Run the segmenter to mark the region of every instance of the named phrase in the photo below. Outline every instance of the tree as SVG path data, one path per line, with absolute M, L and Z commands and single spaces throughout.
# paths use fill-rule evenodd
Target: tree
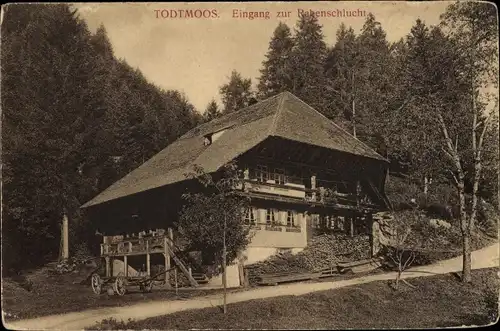
M 422 22 L 417 21 L 406 41 L 406 59 L 403 68 L 404 77 L 402 85 L 407 96 L 399 98 L 408 100 L 400 115 L 404 120 L 398 127 L 401 132 L 398 136 L 403 150 L 412 151 L 411 160 L 416 174 L 451 180 L 457 189 L 460 211 L 459 216 L 463 248 L 463 282 L 471 281 L 471 251 L 470 242 L 471 232 L 477 219 L 479 189 L 483 181 L 481 172 L 484 158 L 484 142 L 495 114 L 495 104 L 489 102 L 487 94 L 483 93 L 482 86 L 497 83 L 491 80 L 490 68 L 495 68 L 496 50 L 494 33 L 488 23 L 482 27 L 474 26 L 483 22 L 477 19 L 485 14 L 473 6 L 480 6 L 487 11 L 489 6 L 477 3 L 467 3 L 467 9 L 462 8 L 462 4 L 451 5 L 443 17 L 443 28 L 452 27 L 446 34 L 441 28 L 435 27 L 429 30 Z M 459 21 L 460 28 L 452 25 Z M 470 199 L 465 195 L 471 193 Z M 494 11 L 489 13 L 494 16 Z
M 293 45 L 293 41 L 290 28 L 285 24 L 280 22 L 276 28 L 269 44 L 269 48 L 262 65 L 263 66 L 260 70 L 261 75 L 259 79 L 258 90 L 259 97 L 263 99 L 292 88 L 289 75 L 287 71 L 288 62 L 290 59 L 290 55 Z
M 30 5 L 14 4 L 6 6 L 2 26 L 2 136 L 3 222 L 4 256 L 14 257 L 4 266 L 22 268 L 42 263 L 57 256 L 59 245 L 60 224 L 63 212 L 67 212 L 70 223 L 70 244 L 75 245 L 86 238 L 84 233 L 93 232 L 89 223 L 78 207 L 137 165 L 198 123 L 199 116 L 186 97 L 175 91 L 164 91 L 147 82 L 140 72 L 114 57 L 111 44 L 102 25 L 93 36 L 84 22 L 70 6 L 62 4 Z M 122 157 L 122 162 L 112 162 L 115 156 Z
M 222 112 L 225 114 L 237 111 L 248 106 L 253 96 L 253 92 L 251 90 L 251 79 L 246 79 L 242 77 L 240 73 L 235 70 L 233 70 L 229 79 L 229 82 L 225 84 L 220 87 L 220 93 L 222 97 L 222 100 L 224 107 Z
M 193 249 L 211 253 L 223 268 L 224 301 L 224 313 L 227 313 L 226 302 L 226 269 L 227 261 L 233 261 L 249 242 L 249 228 L 242 223 L 244 213 L 248 208 L 249 200 L 237 194 L 234 189 L 243 184 L 242 175 L 234 163 L 229 163 L 223 169 L 221 174 L 214 179 L 210 174 L 205 173 L 202 168 L 195 166 L 192 173 L 185 175 L 189 178 L 198 180 L 205 188 L 199 193 L 184 193 L 183 198 L 186 202 L 181 211 L 177 224 L 179 231 L 187 240 L 189 246 Z
M 453 175 L 458 191 L 460 199 L 460 221 L 463 240 L 463 282 L 471 282 L 471 258 L 470 235 L 476 221 L 478 208 L 478 196 L 482 172 L 484 141 L 485 135 L 490 128 L 490 124 L 496 115 L 496 110 L 498 106 L 498 96 L 495 96 L 493 102 L 483 90 L 487 87 L 493 85 L 498 86 L 498 50 L 497 41 L 498 23 L 494 4 L 469 2 L 450 5 L 442 16 L 443 27 L 451 28 L 449 35 L 455 47 L 455 52 L 462 63 L 459 73 L 464 83 L 462 91 L 465 99 L 461 108 L 471 121 L 469 121 L 469 127 L 471 140 L 467 148 L 453 141 L 454 136 L 452 119 L 441 112 L 437 112 L 437 120 L 444 138 L 444 144 L 443 148 L 453 168 Z M 464 163 L 467 153 L 473 161 L 472 198 L 470 209 L 466 205 L 465 188 L 466 170 Z
M 207 107 L 203 115 L 205 121 L 210 121 L 220 116 L 221 116 L 221 114 L 218 108 L 218 106 L 214 99 L 212 99 L 207 106 Z
M 408 164 L 408 173 L 413 181 L 421 182 L 428 186 L 429 179 L 441 180 L 443 176 L 443 164 L 441 155 L 439 131 L 435 127 L 432 116 L 422 116 L 422 114 L 432 114 L 436 105 L 435 100 L 429 96 L 441 96 L 447 93 L 451 102 L 452 93 L 444 90 L 446 83 L 443 76 L 433 68 L 433 66 L 444 65 L 451 69 L 451 63 L 444 63 L 440 57 L 447 42 L 440 29 L 436 28 L 429 29 L 421 20 L 417 20 L 407 37 L 398 46 L 398 54 L 394 54 L 395 60 L 395 68 L 400 72 L 396 92 L 396 103 L 402 105 L 392 114 L 387 115 L 384 130 L 390 144 L 392 156 L 399 160 Z
M 391 114 L 394 110 L 393 98 L 395 97 L 394 88 L 397 74 L 394 70 L 394 65 L 390 50 L 390 46 L 386 38 L 386 34 L 381 25 L 376 19 L 374 15 L 370 13 L 367 17 L 361 32 L 357 38 L 357 47 L 355 67 L 350 78 L 355 89 L 354 94 L 355 107 L 352 113 L 353 118 L 352 121 L 358 135 L 371 146 L 377 146 L 376 135 L 386 137 L 385 131 L 387 126 L 387 118 L 391 118 Z
M 314 108 L 324 114 L 328 106 L 326 100 L 324 100 L 325 90 L 325 82 L 324 67 L 327 48 L 325 43 L 321 25 L 320 25 L 316 16 L 312 15 L 302 15 L 299 19 L 296 26 L 290 58 L 286 70 L 286 77 L 291 77 L 291 81 L 292 93 Z
M 79 205 L 78 198 L 86 192 L 87 177 L 81 176 L 79 169 L 86 151 L 96 144 L 92 126 L 85 126 L 87 120 L 98 127 L 103 113 L 93 102 L 97 88 L 89 84 L 88 78 L 96 74 L 96 68 L 89 45 L 89 34 L 85 23 L 66 5 L 48 5 L 30 6 L 10 5 L 5 13 L 5 22 L 2 33 L 2 125 L 8 127 L 9 138 L 5 139 L 3 148 L 4 156 L 5 223 L 13 240 L 18 244 L 25 264 L 38 262 L 42 257 L 58 252 L 59 223 L 65 209 L 74 215 Z
M 391 238 L 387 246 L 387 251 L 386 256 L 388 256 L 397 268 L 397 273 L 395 287 L 397 290 L 399 287 L 399 283 L 401 280 L 406 284 L 412 287 L 413 286 L 401 278 L 402 274 L 410 267 L 415 260 L 417 246 L 424 244 L 421 242 L 417 243 L 413 235 L 414 228 L 416 224 L 422 224 L 423 220 L 420 218 L 417 210 L 414 209 L 409 211 L 396 214 L 390 225 Z
M 354 123 L 355 113 L 355 87 L 354 82 L 357 59 L 358 54 L 356 36 L 352 28 L 347 29 L 344 23 L 342 23 L 336 33 L 336 43 L 328 52 L 325 65 L 325 72 L 329 89 L 325 96 L 332 105 L 331 109 L 336 112 L 326 115 L 330 118 L 336 118 L 341 114 L 340 123 L 344 119 L 351 121 L 351 127 L 348 129 L 356 136 Z

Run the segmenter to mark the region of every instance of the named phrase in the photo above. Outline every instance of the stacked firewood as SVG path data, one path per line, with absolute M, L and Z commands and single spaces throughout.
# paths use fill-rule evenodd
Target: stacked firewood
M 286 253 L 278 254 L 269 258 L 264 261 L 249 265 L 245 267 L 248 274 L 248 279 L 251 284 L 258 282 L 260 276 L 264 274 L 289 273 L 296 273 L 318 271 L 336 267 L 337 262 L 349 262 L 366 259 L 370 257 L 370 241 L 368 236 L 356 236 L 352 237 L 342 234 L 325 234 L 313 238 L 309 244 L 303 251 L 296 254 Z
M 78 272 L 79 269 L 85 268 L 97 268 L 99 265 L 100 259 L 89 256 L 77 256 L 64 260 L 63 260 L 54 265 L 51 271 L 52 273 L 63 274 L 74 272 Z
M 312 238 L 310 245 L 301 253 L 306 260 L 311 270 L 320 270 L 334 266 L 339 262 L 350 262 L 370 258 L 371 249 L 369 236 L 365 235 L 358 235 L 353 237 L 343 234 L 326 234 Z

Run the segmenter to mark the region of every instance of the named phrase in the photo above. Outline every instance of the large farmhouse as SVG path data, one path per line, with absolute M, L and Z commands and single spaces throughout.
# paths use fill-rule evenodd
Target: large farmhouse
M 277 95 L 194 128 L 139 167 L 112 185 L 83 206 L 106 234 L 114 235 L 151 229 L 172 227 L 177 217 L 181 202 L 181 193 L 190 188 L 185 175 L 196 165 L 202 167 L 207 173 L 215 173 L 228 162 L 235 161 L 244 172 L 245 185 L 242 193 L 251 197 L 252 208 L 242 221 L 256 230 L 241 260 L 246 264 L 262 260 L 282 250 L 297 252 L 307 246 L 308 239 L 317 227 L 327 227 L 355 235 L 371 233 L 372 214 L 388 207 L 388 202 L 383 190 L 388 164 L 386 159 L 289 92 L 284 92 Z M 236 266 L 232 272 L 239 272 Z M 234 277 L 236 283 L 240 277 Z

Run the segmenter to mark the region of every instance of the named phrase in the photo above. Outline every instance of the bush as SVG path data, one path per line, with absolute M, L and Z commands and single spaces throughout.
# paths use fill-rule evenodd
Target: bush
M 133 321 L 130 317 L 126 323 L 122 320 L 119 321 L 113 318 L 108 318 L 110 319 L 105 319 L 98 323 L 97 323 L 90 328 L 84 330 L 126 330 L 131 328 L 127 326 L 127 325 Z

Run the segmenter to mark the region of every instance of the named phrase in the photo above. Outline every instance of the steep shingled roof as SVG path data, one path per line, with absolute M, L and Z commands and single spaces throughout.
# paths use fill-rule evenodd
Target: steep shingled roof
M 298 98 L 289 92 L 284 92 L 240 110 L 221 117 L 200 125 L 185 134 L 133 171 L 113 184 L 90 201 L 83 205 L 82 208 L 88 207 L 137 193 L 160 187 L 184 180 L 184 174 L 192 170 L 193 165 L 201 166 L 206 172 L 215 172 L 222 166 L 271 136 L 275 136 L 382 161 L 388 161 L 365 144 L 354 137 Z M 211 144 L 206 146 L 202 143 L 205 136 L 225 129 L 221 136 Z

